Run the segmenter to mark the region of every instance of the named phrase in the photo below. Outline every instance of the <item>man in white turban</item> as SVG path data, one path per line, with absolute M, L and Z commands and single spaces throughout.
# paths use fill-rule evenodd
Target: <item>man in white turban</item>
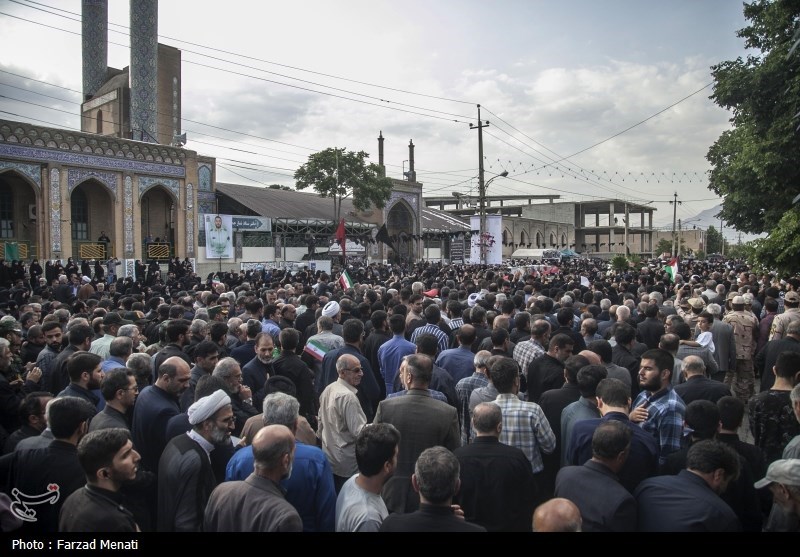
M 167 445 L 159 461 L 158 488 L 158 531 L 197 532 L 202 530 L 205 507 L 216 483 L 209 456 L 215 445 L 220 444 L 229 438 L 234 427 L 234 419 L 230 396 L 222 389 L 198 400 L 190 406 L 187 413 L 192 429 L 186 433 L 173 438 Z

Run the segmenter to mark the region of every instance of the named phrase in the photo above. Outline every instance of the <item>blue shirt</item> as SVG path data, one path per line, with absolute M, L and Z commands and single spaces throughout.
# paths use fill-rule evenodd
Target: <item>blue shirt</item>
M 427 389 L 432 398 L 447 403 L 447 399 L 445 395 L 439 391 L 431 389 Z M 386 398 L 389 399 L 399 396 L 405 395 L 409 391 L 405 390 L 400 390 L 402 391 L 397 391 L 386 396 Z
M 459 346 L 458 348 L 448 349 L 441 352 L 435 362 L 439 366 L 445 369 L 453 378 L 456 383 L 462 379 L 471 376 L 474 372 L 474 355 L 469 346 Z
M 126 368 L 125 362 L 121 358 L 117 357 L 110 356 L 101 362 L 101 370 L 105 373 L 113 369 L 122 368 Z
M 286 490 L 286 500 L 293 505 L 302 518 L 304 532 L 334 532 L 336 496 L 334 487 L 332 470 L 328 461 L 323 452 L 318 448 L 297 441 L 291 476 L 280 481 L 280 485 Z M 226 481 L 244 481 L 254 470 L 254 459 L 252 446 L 247 446 L 237 451 L 229 461 L 226 470 Z
M 393 384 L 395 376 L 398 372 L 400 363 L 403 357 L 416 353 L 416 345 L 406 340 L 402 334 L 399 335 L 394 335 L 393 338 L 381 345 L 378 351 L 378 359 L 380 363 L 380 372 L 386 386 L 387 395 L 393 393 Z

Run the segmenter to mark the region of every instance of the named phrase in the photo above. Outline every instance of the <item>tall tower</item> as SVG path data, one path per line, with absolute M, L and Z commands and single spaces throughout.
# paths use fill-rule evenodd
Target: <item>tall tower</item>
M 130 2 L 130 90 L 130 125 L 135 139 L 147 142 L 157 142 L 157 118 L 158 36 L 158 0 L 136 0 Z
M 83 100 L 87 100 L 93 96 L 105 82 L 107 70 L 108 40 L 108 5 L 107 0 L 82 0 L 82 70 Z

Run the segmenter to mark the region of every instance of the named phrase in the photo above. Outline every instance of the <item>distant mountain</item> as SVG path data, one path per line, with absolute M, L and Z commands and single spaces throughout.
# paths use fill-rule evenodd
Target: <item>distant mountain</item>
M 699 228 L 706 229 L 710 226 L 714 226 L 716 230 L 720 231 L 720 220 L 718 214 L 722 209 L 721 204 L 698 213 L 695 217 L 689 218 L 684 220 L 684 228 L 689 228 L 696 226 Z M 739 232 L 725 223 L 722 230 L 725 238 L 729 243 L 739 243 Z M 767 236 L 762 234 L 757 235 L 751 234 L 741 233 L 741 242 L 747 242 L 754 239 Z

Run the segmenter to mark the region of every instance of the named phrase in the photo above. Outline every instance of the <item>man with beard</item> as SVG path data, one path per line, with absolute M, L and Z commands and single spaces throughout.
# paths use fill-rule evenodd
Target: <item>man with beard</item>
M 188 410 L 189 421 L 192 426 L 190 431 L 172 439 L 165 448 L 159 462 L 158 503 L 158 532 L 202 532 L 204 512 L 211 494 L 217 483 L 212 468 L 209 456 L 214 447 L 229 439 L 234 426 L 234 418 L 229 395 L 222 389 L 194 403 Z
M 647 350 L 642 356 L 638 378 L 641 391 L 635 399 L 630 416 L 632 422 L 641 424 L 642 428 L 656 437 L 660 447 L 659 466 L 664 464 L 669 454 L 680 449 L 685 412 L 685 404 L 678 394 L 672 388 L 671 377 L 674 363 L 672 355 L 663 349 Z
M 132 514 L 124 505 L 124 500 L 119 492 L 124 482 L 133 480 L 136 476 L 140 456 L 134 449 L 127 429 L 119 428 L 111 428 L 88 433 L 79 443 L 77 449 L 78 459 L 86 475 L 87 482 L 83 489 L 74 492 L 67 498 L 62 507 L 59 522 L 59 532 L 136 532 L 140 530 Z
M 166 430 L 169 419 L 180 413 L 179 397 L 186 389 L 190 380 L 190 367 L 181 357 L 173 357 L 167 359 L 158 369 L 159 376 L 154 384 L 143 389 L 139 395 L 134 410 L 131 430 L 134 444 L 142 457 L 142 467 L 152 472 L 157 471 L 160 456 L 166 445 Z
M 295 451 L 295 439 L 290 429 L 283 425 L 266 425 L 257 433 L 253 441 L 253 450 L 255 465 L 253 473 L 243 481 L 225 482 L 214 490 L 206 508 L 204 525 L 207 532 L 233 531 L 240 532 L 302 532 L 303 524 L 298 513 L 286 499 L 279 482 L 291 476 Z
M 52 376 L 51 365 L 61 350 L 62 346 L 62 330 L 58 321 L 50 321 L 42 325 L 42 330 L 47 346 L 37 355 L 36 366 L 42 371 L 42 378 L 41 383 L 43 390 L 47 390 L 54 394 L 57 394 L 53 387 L 53 380 Z
M 100 397 L 90 391 L 100 389 L 104 374 L 101 369 L 102 358 L 98 355 L 87 352 L 78 352 L 71 356 L 67 364 L 67 369 L 70 379 L 69 385 L 57 395 L 57 398 L 68 396 L 73 396 L 86 400 L 96 407 Z
M 259 413 L 253 405 L 252 392 L 249 387 L 242 385 L 242 372 L 239 363 L 234 359 L 229 357 L 219 361 L 215 367 L 212 376 L 222 378 L 226 384 L 226 389 L 231 399 L 235 420 L 234 435 L 238 437 L 241 433 L 242 429 L 249 418 Z
M 250 388 L 253 395 L 253 403 L 256 408 L 260 408 L 263 402 L 265 395 L 265 388 L 268 378 L 273 375 L 273 371 L 272 364 L 273 360 L 272 356 L 274 348 L 274 341 L 269 333 L 261 332 L 256 335 L 255 340 L 255 357 L 248 362 L 242 367 L 243 379 L 243 383 Z
M 200 378 L 207 375 L 211 375 L 220 358 L 219 352 L 220 347 L 211 341 L 203 341 L 197 344 L 193 353 L 193 357 L 195 364 L 190 371 L 190 380 L 189 385 L 180 398 L 180 409 L 185 412 L 188 408 L 195 400 L 195 388 Z

